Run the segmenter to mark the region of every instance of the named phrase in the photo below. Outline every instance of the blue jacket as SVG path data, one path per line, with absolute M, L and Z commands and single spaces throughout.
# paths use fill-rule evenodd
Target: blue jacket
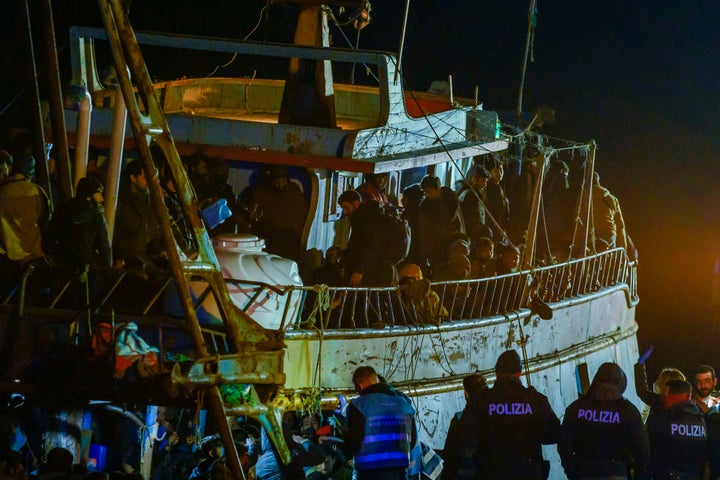
M 351 445 L 355 458 L 355 468 L 359 471 L 393 468 L 406 468 L 409 464 L 411 448 L 415 443 L 414 409 L 408 399 L 386 384 L 375 384 L 365 389 L 360 396 L 352 400 L 348 414 L 350 426 Z

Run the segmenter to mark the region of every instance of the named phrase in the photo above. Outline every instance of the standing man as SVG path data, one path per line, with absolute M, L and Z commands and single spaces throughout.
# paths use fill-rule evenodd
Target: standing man
M 703 475 L 707 451 L 708 432 L 703 414 L 691 400 L 692 387 L 688 382 L 681 380 L 672 380 L 666 383 L 662 397 L 662 410 L 655 409 L 648 418 L 647 425 L 651 451 L 650 471 L 653 479 L 663 480 L 668 479 L 700 480 Z
M 412 446 L 416 444 L 416 428 L 414 419 L 415 411 L 408 398 L 393 389 L 390 385 L 380 382 L 377 374 L 371 366 L 359 366 L 353 374 L 353 383 L 359 396 L 351 401 L 348 411 L 349 430 L 346 441 L 349 451 L 354 457 L 354 465 L 357 480 L 403 480 L 407 478 L 407 469 L 410 463 L 410 454 Z
M 482 191 L 483 202 L 497 224 L 503 230 L 499 232 L 494 232 L 494 241 L 499 242 L 504 241 L 504 233 L 508 230 L 510 218 L 510 204 L 502 183 L 504 176 L 504 166 L 500 161 L 492 156 L 488 157 L 485 167 L 490 171 L 490 178 L 485 189 Z
M 160 235 L 159 223 L 150 200 L 147 174 L 139 160 L 133 160 L 128 163 L 123 172 L 123 195 L 120 196 L 117 207 L 113 240 L 113 257 L 117 263 L 130 263 L 134 267 L 143 267 L 151 254 L 160 252 L 154 252 L 148 247 L 159 243 Z
M 351 233 L 345 257 L 346 265 L 346 271 L 350 273 L 349 284 L 353 287 L 387 287 L 397 282 L 397 271 L 395 265 L 386 258 L 384 241 L 388 241 L 387 235 L 393 232 L 381 231 L 382 219 L 382 207 L 378 202 L 372 201 L 362 202 L 361 196 L 357 191 L 349 190 L 342 193 L 338 199 L 338 203 L 342 209 L 344 216 L 349 217 L 351 224 Z
M 554 444 L 558 441 L 560 422 L 552 409 L 546 396 L 538 392 L 534 388 L 523 386 L 520 379 L 522 368 L 521 360 L 516 350 L 507 350 L 500 355 L 495 365 L 496 381 L 492 388 L 485 392 L 481 401 L 478 444 L 478 479 L 531 480 L 545 480 L 549 472 L 549 462 L 545 461 L 542 454 L 542 445 Z
M 49 207 L 47 195 L 41 187 L 33 183 L 26 174 L 20 172 L 13 162 L 13 157 L 4 150 L 0 150 L 0 273 L 0 295 L 3 295 L 18 282 L 26 265 L 34 260 L 44 257 L 41 234 L 49 218 Z
M 717 380 L 714 369 L 708 365 L 701 365 L 696 368 L 693 376 L 694 384 L 693 400 L 700 410 L 706 415 L 712 408 L 720 403 L 720 398 L 713 395 L 717 384 Z
M 13 157 L 4 150 L 0 150 L 0 255 L 12 262 L 22 263 L 45 256 L 41 244 L 41 231 L 47 223 L 49 216 L 48 199 L 42 188 L 32 182 L 27 175 L 13 168 Z
M 467 375 L 463 380 L 463 384 L 466 406 L 463 411 L 456 412 L 451 421 L 443 450 L 443 480 L 474 480 L 477 476 L 477 470 L 474 459 L 477 445 L 480 405 L 483 393 L 488 390 L 484 376 L 478 373 Z
M 44 247 L 48 254 L 54 257 L 76 274 L 86 271 L 87 267 L 96 267 L 107 268 L 112 265 L 112 258 L 107 229 L 104 215 L 103 198 L 104 187 L 99 181 L 89 177 L 83 177 L 78 181 L 75 197 L 59 205 L 52 218 L 44 239 Z
M 622 396 L 627 386 L 627 377 L 618 364 L 608 362 L 600 366 L 587 393 L 567 407 L 561 429 L 558 449 L 566 475 L 572 480 L 591 479 L 630 479 L 633 471 L 638 475 L 643 473 L 647 467 L 649 456 L 649 446 L 641 415 L 636 407 Z
M 466 177 L 466 182 L 458 193 L 458 198 L 461 208 L 466 231 L 470 237 L 472 243 L 483 237 L 492 237 L 492 229 L 487 225 L 485 207 L 481 200 L 481 195 L 487 185 L 490 174 L 487 169 L 477 164 L 473 164 L 468 171 Z
M 599 252 L 618 247 L 627 248 L 627 237 L 624 220 L 618 199 L 600 184 L 600 178 L 598 173 L 594 171 L 594 177 L 592 191 L 592 219 L 594 227 L 595 238 L 597 242 L 596 249 Z
M 248 204 L 255 220 L 255 226 L 254 233 L 265 239 L 268 252 L 294 260 L 300 264 L 304 253 L 303 242 L 303 234 L 308 212 L 307 202 L 299 186 L 291 180 L 287 168 L 281 165 L 271 165 L 267 173 L 267 179 L 259 184 L 252 191 Z
M 450 245 L 457 239 L 459 234 L 465 234 L 465 227 L 458 199 L 454 192 L 450 188 L 442 186 L 438 177 L 431 175 L 426 175 L 421 181 L 420 185 L 425 196 L 419 206 L 420 243 L 422 250 L 422 258 L 427 260 L 433 273 L 448 259 Z

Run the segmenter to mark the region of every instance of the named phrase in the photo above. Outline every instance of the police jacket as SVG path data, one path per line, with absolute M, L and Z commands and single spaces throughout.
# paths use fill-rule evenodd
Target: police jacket
M 560 423 L 552 409 L 546 396 L 538 392 L 533 387 L 524 387 L 518 377 L 503 375 L 498 377 L 493 387 L 484 393 L 479 412 L 478 460 L 479 478 L 532 479 L 546 479 L 546 465 L 542 456 L 542 444 L 555 444 L 558 438 Z
M 637 472 L 643 472 L 647 466 L 649 451 L 648 441 L 640 413 L 635 406 L 623 397 L 627 382 L 624 372 L 616 364 L 606 363 L 599 369 L 587 394 L 583 396 L 568 406 L 565 413 L 558 445 L 558 449 L 566 475 L 571 479 L 593 478 L 607 476 L 628 477 L 631 469 Z
M 648 418 L 647 429 L 650 440 L 651 454 L 650 469 L 655 479 L 676 478 L 691 480 L 699 480 L 702 476 L 706 458 L 708 434 L 703 413 L 689 400 L 676 403 L 663 412 L 656 411 Z
M 354 455 L 355 469 L 360 471 L 408 467 L 412 445 L 416 444 L 414 417 L 415 411 L 409 400 L 387 384 L 379 383 L 365 388 L 358 397 L 352 400 L 348 411 L 349 433 L 347 440 L 349 448 Z

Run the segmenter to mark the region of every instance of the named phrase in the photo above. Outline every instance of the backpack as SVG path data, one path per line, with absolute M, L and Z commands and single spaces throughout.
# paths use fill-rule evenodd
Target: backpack
M 385 210 L 380 213 L 378 220 L 377 230 L 380 234 L 379 239 L 381 243 L 378 247 L 382 249 L 384 259 L 389 263 L 394 265 L 402 261 L 407 257 L 410 247 L 411 234 L 410 227 L 407 221 Z

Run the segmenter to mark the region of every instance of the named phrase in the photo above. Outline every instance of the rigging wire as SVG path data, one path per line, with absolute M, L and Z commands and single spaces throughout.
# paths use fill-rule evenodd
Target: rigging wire
M 269 6 L 271 2 L 269 1 L 264 5 L 259 14 L 258 20 L 255 26 L 241 41 L 247 41 L 250 36 L 254 34 L 257 30 L 262 22 L 263 16 L 265 12 Z M 237 58 L 238 54 L 237 52 L 232 55 L 230 60 L 224 64 L 216 66 L 211 73 L 210 73 L 204 78 L 211 78 L 219 69 L 229 67 Z
M 334 13 L 330 8 L 327 8 L 329 18 L 338 29 L 343 37 L 348 46 L 352 49 L 358 50 L 359 44 L 360 30 L 358 29 L 355 46 L 350 40 L 341 26 L 345 25 L 338 21 Z M 371 76 L 376 82 L 379 82 L 379 78 L 373 71 L 367 63 L 363 63 L 367 75 Z M 351 84 L 354 84 L 354 76 L 355 64 L 353 64 L 351 76 L 352 76 Z

